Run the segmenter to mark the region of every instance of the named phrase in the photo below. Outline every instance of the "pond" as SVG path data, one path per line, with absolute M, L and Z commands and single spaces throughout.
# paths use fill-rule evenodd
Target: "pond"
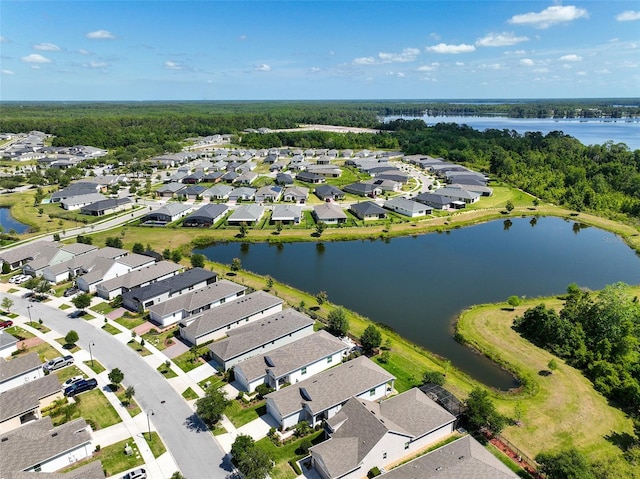
M 20 234 L 27 232 L 30 227 L 16 220 L 11 216 L 10 212 L 10 208 L 6 207 L 0 207 L 0 224 L 2 227 L 4 232 L 7 233 L 12 229 L 16 231 L 19 235 Z
M 324 289 L 332 303 L 341 304 L 377 322 L 386 324 L 403 336 L 433 352 L 449 359 L 455 366 L 488 385 L 502 389 L 515 387 L 514 379 L 490 361 L 456 342 L 453 336 L 453 323 L 460 311 L 474 304 L 504 301 L 511 295 L 534 297 L 563 293 L 571 282 L 594 290 L 618 281 L 640 285 L 640 257 L 618 237 L 606 231 L 553 217 L 510 218 L 511 225 L 498 221 L 452 230 L 445 233 L 396 238 L 388 242 L 367 240 L 346 242 L 267 244 L 219 244 L 195 251 L 217 262 L 230 263 L 234 257 L 240 258 L 244 269 L 271 276 L 297 288 L 314 294 Z

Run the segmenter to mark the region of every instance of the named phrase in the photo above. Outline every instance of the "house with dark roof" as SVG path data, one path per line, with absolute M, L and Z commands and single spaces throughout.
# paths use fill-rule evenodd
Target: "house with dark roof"
M 343 187 L 344 191 L 351 194 L 370 197 L 375 197 L 382 194 L 382 189 L 377 185 L 373 184 L 363 183 L 358 182 L 347 185 Z
M 244 223 L 251 225 L 258 223 L 261 219 L 265 211 L 265 207 L 255 204 L 243 204 L 231 213 L 227 220 L 228 225 L 240 225 Z
M 194 200 L 199 199 L 208 188 L 205 186 L 196 184 L 192 184 L 179 191 L 177 194 L 178 198 L 185 200 Z
M 323 201 L 332 200 L 339 200 L 344 199 L 345 195 L 343 191 L 331 185 L 322 185 L 315 188 L 314 193 L 317 197 Z
M 328 440 L 310 448 L 312 465 L 323 479 L 361 479 L 374 467 L 381 469 L 393 463 L 445 438 L 454 432 L 455 417 L 433 401 L 419 389 L 415 388 L 378 403 L 365 398 L 350 398 L 338 413 L 326 421 L 325 430 L 329 436 Z M 414 479 L 423 477 L 413 475 Z
M 32 421 L 38 420 L 41 416 L 41 409 L 51 405 L 54 401 L 63 397 L 62 390 L 62 385 L 55 374 L 49 375 L 33 380 L 11 389 L 0 394 L 0 434 L 8 432 Z
M 43 377 L 42 362 L 37 353 L 33 352 L 22 356 L 18 356 L 9 360 L 0 357 L 0 393 L 4 392 L 33 380 Z
M 129 198 L 123 197 L 125 198 L 110 198 L 96 202 L 80 208 L 80 213 L 82 214 L 94 216 L 101 216 L 111 214 L 125 210 L 132 205 L 132 200 Z
M 282 300 L 263 291 L 258 291 L 227 302 L 219 306 L 185 318 L 179 322 L 181 338 L 192 344 L 198 345 L 213 340 L 223 338 L 231 330 L 238 327 L 261 319 L 271 314 L 281 311 L 283 302 Z
M 290 174 L 285 173 L 277 173 L 276 178 L 276 183 L 280 185 L 291 185 L 295 182 L 294 181 Z
M 384 474 L 385 479 L 481 479 L 516 479 L 520 477 L 512 471 L 469 434 L 401 465 Z
M 219 365 L 221 370 L 226 371 L 241 361 L 290 343 L 313 333 L 314 320 L 292 308 L 274 313 L 261 319 L 228 331 L 226 338 L 212 343 L 208 347 L 210 357 Z
M 142 217 L 141 224 L 146 225 L 158 225 L 163 226 L 188 215 L 193 211 L 193 205 L 177 203 L 168 203 L 163 206 Z
M 451 202 L 458 201 L 464 202 L 466 204 L 470 204 L 474 203 L 478 201 L 481 195 L 480 193 L 476 193 L 459 187 L 448 186 L 446 187 L 440 188 L 433 191 L 433 194 L 439 195 L 444 197 L 451 201 Z
M 45 472 L 53 472 L 90 456 L 93 452 L 94 448 L 91 442 L 90 428 L 83 418 L 79 418 L 54 428 L 50 416 L 45 416 L 41 419 L 30 423 L 6 433 L 0 434 L 0 444 L 2 444 L 2 459 L 0 463 L 0 477 L 5 477 L 11 472 L 22 471 Z
M 312 214 L 317 222 L 322 222 L 326 224 L 336 224 L 345 223 L 347 220 L 347 216 L 341 207 L 331 203 L 322 203 L 324 204 L 314 206 Z
M 426 192 L 418 195 L 413 198 L 416 201 L 424 204 L 435 209 L 442 210 L 449 209 L 452 205 L 452 201 L 447 197 L 440 195 L 435 195 L 434 193 Z
M 202 182 L 205 174 L 203 170 L 197 170 L 192 173 L 191 173 L 184 177 L 181 180 L 183 184 L 196 184 Z
M 99 297 L 107 300 L 111 300 L 128 291 L 177 275 L 184 268 L 180 265 L 169 261 L 159 261 L 152 265 L 135 270 L 118 277 L 97 284 L 96 288 L 96 292 Z
M 224 174 L 224 172 L 216 170 L 210 170 L 203 175 L 202 181 L 208 183 L 215 183 L 221 180 L 221 179 Z
M 385 219 L 387 216 L 387 210 L 381 207 L 376 203 L 372 201 L 364 201 L 366 202 L 356 203 L 351 205 L 349 209 L 355 216 L 364 221 L 367 221 Z
M 94 194 L 98 193 L 101 189 L 100 185 L 88 182 L 79 182 L 75 183 L 71 183 L 68 187 L 53 193 L 51 195 L 50 199 L 51 203 L 56 203 L 73 197 Z
M 432 210 L 430 207 L 424 204 L 401 197 L 396 197 L 384 202 L 384 207 L 398 213 L 412 218 L 415 217 L 425 216 L 431 214 Z
M 283 224 L 298 224 L 301 222 L 302 214 L 302 207 L 298 205 L 280 204 L 273 206 L 270 222 L 272 224 L 279 222 Z
M 182 294 L 203 288 L 210 284 L 216 282 L 217 274 L 202 268 L 192 268 L 182 273 L 129 291 L 122 294 L 123 302 L 123 306 L 133 311 L 141 312 L 156 304 Z
M 150 319 L 161 326 L 165 327 L 189 317 L 231 301 L 244 295 L 247 287 L 222 279 L 206 286 L 198 290 L 183 294 L 151 306 L 148 309 Z
M 296 176 L 296 180 L 308 183 L 317 184 L 323 183 L 326 181 L 324 176 L 316 173 L 305 171 L 300 171 Z
M 353 397 L 375 401 L 383 398 L 392 392 L 395 377 L 383 369 L 365 356 L 360 356 L 314 376 L 271 393 L 266 396 L 267 402 L 267 411 L 276 421 L 282 430 L 293 426 L 302 421 L 308 421 L 312 427 L 335 416 L 349 399 Z
M 265 384 L 276 390 L 288 384 L 294 384 L 308 378 L 340 363 L 349 350 L 350 346 L 324 330 L 321 330 L 285 345 L 234 364 L 234 377 L 247 392 L 253 392 L 258 385 Z
M 227 212 L 228 208 L 226 205 L 220 204 L 205 204 L 197 210 L 186 217 L 182 224 L 183 227 L 196 227 L 209 228 L 224 218 Z
M 177 182 L 172 182 L 165 185 L 163 185 L 156 190 L 157 195 L 164 198 L 171 198 L 175 196 L 179 191 L 185 188 L 185 185 Z

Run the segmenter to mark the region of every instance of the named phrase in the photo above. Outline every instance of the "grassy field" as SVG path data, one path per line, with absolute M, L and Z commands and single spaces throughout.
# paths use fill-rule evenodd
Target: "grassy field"
M 110 426 L 119 423 L 121 420 L 115 409 L 111 405 L 101 390 L 97 389 L 92 390 L 81 394 L 75 398 L 78 406 L 79 417 L 82 417 L 96 425 L 99 430 Z
M 268 438 L 264 438 L 256 442 L 256 445 L 269 453 L 274 460 L 275 464 L 274 468 L 270 474 L 273 479 L 294 479 L 297 475 L 288 462 L 290 460 L 298 460 L 306 456 L 297 452 L 302 442 L 307 438 L 311 440 L 314 445 L 322 441 L 323 437 L 323 431 L 318 431 L 304 438 L 298 439 L 281 446 L 277 446 Z
M 100 328 L 103 330 L 112 335 L 115 335 L 121 333 L 121 330 L 110 324 L 106 323 Z
M 177 330 L 177 326 L 164 331 L 160 332 L 156 329 L 152 329 L 147 333 L 141 336 L 147 343 L 151 344 L 159 350 L 165 350 L 168 346 L 168 341 L 172 342 L 176 340 L 172 338 Z
M 590 382 L 576 369 L 555 358 L 560 367 L 548 376 L 539 375 L 540 371 L 548 370 L 547 365 L 554 356 L 525 340 L 511 328 L 514 317 L 523 313 L 526 309 L 542 302 L 551 307 L 561 307 L 561 301 L 555 298 L 528 300 L 514 311 L 502 309 L 501 305 L 483 305 L 474 307 L 462 314 L 457 325 L 458 331 L 469 344 L 522 377 L 530 384 L 527 389 L 531 392 L 513 396 L 493 393 L 496 404 L 503 414 L 514 418 L 516 405 L 521 409 L 521 426 L 508 426 L 503 435 L 531 457 L 542 451 L 554 451 L 570 447 L 576 447 L 586 454 L 592 462 L 621 455 L 621 450 L 605 438 L 612 433 L 633 433 L 632 421 L 621 411 L 610 406 L 605 398 L 596 392 Z
M 94 373 L 99 374 L 107 369 L 100 363 L 96 360 L 90 361 L 92 360 L 87 360 L 89 361 L 84 361 L 84 364 L 88 366 Z
M 198 394 L 190 387 L 189 387 L 184 391 L 182 392 L 182 396 L 185 400 L 189 401 L 190 400 L 195 400 L 199 398 Z
M 266 401 L 264 400 L 255 404 L 245 405 L 239 400 L 234 399 L 229 406 L 225 409 L 224 413 L 233 425 L 238 428 L 256 419 L 266 413 Z
M 169 367 L 167 367 L 164 363 L 159 366 L 158 365 L 157 371 L 161 374 L 167 379 L 177 377 L 177 374 Z
M 128 329 L 132 329 L 144 323 L 145 319 L 139 315 L 134 315 L 128 312 L 121 317 L 115 320 L 119 324 L 124 327 Z
M 130 400 L 126 397 L 124 388 L 120 386 L 114 393 L 122 405 L 127 411 L 131 417 L 134 417 L 142 412 L 141 408 L 138 405 L 134 398 Z
M 147 442 L 154 457 L 157 458 L 166 452 L 166 448 L 159 435 L 155 431 L 151 431 L 151 437 L 150 441 L 148 431 L 142 435 Z

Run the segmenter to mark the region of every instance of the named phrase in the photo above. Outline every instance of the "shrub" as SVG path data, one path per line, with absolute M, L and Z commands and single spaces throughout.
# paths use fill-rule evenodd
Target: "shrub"
M 423 380 L 425 384 L 432 383 L 441 386 L 445 383 L 445 375 L 437 371 L 430 370 L 425 372 L 423 376 Z
M 297 475 L 299 476 L 302 475 L 302 472 L 300 468 L 295 460 L 291 460 L 290 459 L 289 464 Z
M 274 391 L 275 390 L 266 384 L 259 384 L 261 385 L 257 386 L 255 390 L 258 395 L 258 399 L 261 399 L 269 393 Z
M 379 476 L 381 473 L 378 467 L 374 466 L 367 474 L 367 477 L 370 479 L 374 477 Z

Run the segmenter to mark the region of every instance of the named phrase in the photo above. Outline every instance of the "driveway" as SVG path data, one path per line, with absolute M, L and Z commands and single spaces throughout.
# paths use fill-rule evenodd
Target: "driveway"
M 76 343 L 86 350 L 92 342 L 92 356 L 110 370 L 117 367 L 125 373 L 124 386 L 134 385 L 136 393 L 136 400 L 144 412 L 152 412 L 151 421 L 162 438 L 183 475 L 188 478 L 201 478 L 224 479 L 231 470 L 231 465 L 219 445 L 183 399 L 168 383 L 165 379 L 130 348 L 111 335 L 79 318 L 68 318 L 64 312 L 41 303 L 33 304 L 32 313 L 39 317 L 45 318 L 45 325 L 63 336 L 72 329 L 78 332 L 80 340 Z M 12 295 L 15 304 L 12 310 L 26 317 L 28 301 Z M 169 476 L 173 471 L 167 471 Z

